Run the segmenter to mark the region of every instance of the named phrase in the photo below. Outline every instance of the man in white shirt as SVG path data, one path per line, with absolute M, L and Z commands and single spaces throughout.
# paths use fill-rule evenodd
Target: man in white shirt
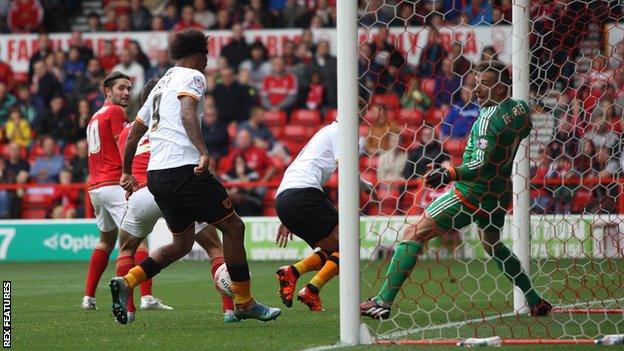
M 232 281 L 235 306 L 234 314 L 239 319 L 255 319 L 267 321 L 277 318 L 281 313 L 280 309 L 268 307 L 254 300 L 251 294 L 249 272 L 244 245 L 244 224 L 234 211 L 224 186 L 209 171 L 209 156 L 200 130 L 203 108 L 198 110 L 198 106 L 202 106 L 207 83 L 203 72 L 207 64 L 207 38 L 202 31 L 195 29 L 186 29 L 174 35 L 169 47 L 170 55 L 176 64 L 159 81 L 140 110 L 126 143 L 124 151 L 123 173 L 119 184 L 130 194 L 138 189 L 138 182 L 132 175 L 132 165 L 138 142 L 149 128 L 150 132 L 151 154 L 148 165 L 148 188 L 162 212 L 173 237 L 172 243 L 156 250 L 124 276 L 111 279 L 110 286 L 113 299 L 113 313 L 120 324 L 127 324 L 126 304 L 132 288 L 157 274 L 165 267 L 186 255 L 193 247 L 195 222 L 211 224 L 223 233 L 225 262 Z
M 132 58 L 132 54 L 128 48 L 124 48 L 120 55 L 120 63 L 113 67 L 113 71 L 118 71 L 129 76 L 133 87 L 132 94 L 132 99 L 138 99 L 141 92 L 145 83 L 145 72 L 143 67 Z
M 280 267 L 276 273 L 279 284 L 279 291 L 282 303 L 291 308 L 296 282 L 301 274 L 311 271 L 318 271 L 311 281 L 298 293 L 298 300 L 307 305 L 311 311 L 323 311 L 319 291 L 325 283 L 338 274 L 339 265 L 338 222 L 338 211 L 327 198 L 322 189 L 336 169 L 338 161 L 338 123 L 334 122 L 320 130 L 313 136 L 286 171 L 276 194 L 276 211 L 281 223 L 277 234 L 276 243 L 283 248 L 294 233 L 314 249 L 320 248 L 311 255 L 293 265 Z M 360 187 L 368 193 L 374 189 L 372 184 L 360 178 Z M 360 112 L 365 110 L 366 102 L 360 99 Z

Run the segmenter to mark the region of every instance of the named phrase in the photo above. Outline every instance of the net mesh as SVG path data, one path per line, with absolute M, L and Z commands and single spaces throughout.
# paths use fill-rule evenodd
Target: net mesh
M 528 155 L 530 162 L 531 235 L 530 276 L 536 291 L 555 306 L 557 312 L 548 317 L 531 317 L 514 312 L 513 286 L 482 248 L 478 228 L 473 224 L 430 240 L 394 302 L 389 320 L 366 322 L 379 340 L 440 339 L 498 336 L 519 339 L 577 339 L 624 332 L 624 197 L 620 177 L 624 163 L 622 137 L 624 97 L 624 23 L 617 24 L 622 12 L 618 1 L 530 1 L 530 70 L 530 105 L 532 125 Z M 375 195 L 360 197 L 365 226 L 362 238 L 362 298 L 375 296 L 383 283 L 390 258 L 405 229 L 421 215 L 428 204 L 454 186 L 433 190 L 423 187 L 423 177 L 429 164 L 460 166 L 471 126 L 480 112 L 474 94 L 476 80 L 473 68 L 480 62 L 495 58 L 511 66 L 512 50 L 512 0 L 391 1 L 372 0 L 360 2 L 359 25 L 359 94 L 373 103 L 362 118 L 360 133 L 365 154 L 360 159 L 360 175 L 376 185 Z M 509 249 L 513 244 L 511 207 L 500 236 Z

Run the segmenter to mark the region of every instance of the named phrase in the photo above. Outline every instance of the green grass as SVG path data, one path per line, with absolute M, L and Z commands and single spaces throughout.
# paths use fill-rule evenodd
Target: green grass
M 282 316 L 274 322 L 264 323 L 253 321 L 227 325 L 222 323 L 219 297 L 212 287 L 209 263 L 184 261 L 165 269 L 154 282 L 154 294 L 174 307 L 174 311 L 139 311 L 137 322 L 128 326 L 115 325 L 109 309 L 110 299 L 105 283 L 113 274 L 112 262 L 104 275 L 97 293 L 99 311 L 83 311 L 79 309 L 87 263 L 0 264 L 0 278 L 13 282 L 13 348 L 20 350 L 86 349 L 93 350 L 131 349 L 136 350 L 296 350 L 335 343 L 339 340 L 338 303 L 338 281 L 331 281 L 323 290 L 325 313 L 310 313 L 305 306 L 296 302 L 291 310 L 284 307 Z M 394 310 L 394 319 L 384 322 L 366 321 L 374 332 L 379 334 L 467 319 L 510 311 L 510 297 L 500 291 L 510 291 L 511 286 L 491 265 L 476 261 L 468 265 L 461 262 L 443 261 L 436 264 L 432 261 L 422 261 L 403 292 Z M 607 316 L 559 315 L 552 318 L 511 317 L 482 323 L 473 323 L 461 327 L 419 332 L 409 338 L 436 337 L 448 338 L 495 335 L 520 338 L 550 335 L 554 337 L 590 336 L 624 331 L 624 319 L 622 315 Z M 595 297 L 623 297 L 621 273 L 600 282 L 604 289 L 591 289 L 591 280 L 581 278 L 601 269 L 582 262 L 584 269 L 573 269 L 579 262 L 564 262 L 555 267 L 549 262 L 541 262 L 542 271 L 550 272 L 548 276 L 537 279 L 536 286 L 558 302 L 573 301 L 572 290 L 587 294 L 578 298 L 589 300 Z M 274 306 L 280 306 L 273 275 L 280 262 L 251 262 L 254 296 L 261 301 Z M 362 296 L 371 295 L 380 284 L 379 275 L 383 274 L 384 265 L 374 261 L 363 273 Z M 369 346 L 349 349 L 382 350 L 458 350 L 454 347 Z M 587 350 L 595 347 L 575 345 L 550 347 L 503 347 L 496 350 Z M 619 263 L 607 271 L 624 272 L 624 265 Z M 560 273 L 563 268 L 567 276 Z

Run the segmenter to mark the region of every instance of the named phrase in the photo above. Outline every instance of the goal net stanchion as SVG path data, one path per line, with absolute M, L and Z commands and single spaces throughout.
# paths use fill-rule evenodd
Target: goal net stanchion
M 511 283 L 482 249 L 476 225 L 430 241 L 395 299 L 390 319 L 379 321 L 363 319 L 375 342 L 427 345 L 455 344 L 474 339 L 478 343 L 490 338 L 502 344 L 590 344 L 602 336 L 624 334 L 624 195 L 622 183 L 615 169 L 624 149 L 618 139 L 624 90 L 621 74 L 624 48 L 624 24 L 605 24 L 605 17 L 615 22 L 622 17 L 608 2 L 576 1 L 532 2 L 528 0 L 512 0 L 512 17 L 494 11 L 494 26 L 482 22 L 493 20 L 484 16 L 478 25 L 466 25 L 473 19 L 459 14 L 462 25 L 442 21 L 454 12 L 437 6 L 426 8 L 416 1 L 367 1 L 359 14 L 359 94 L 383 109 L 370 108 L 359 128 L 367 153 L 359 160 L 360 175 L 376 184 L 375 196 L 360 201 L 361 299 L 375 296 L 383 283 L 391 256 L 405 229 L 422 213 L 427 204 L 443 194 L 422 187 L 422 163 L 427 157 L 459 167 L 467 136 L 447 135 L 469 115 L 469 103 L 460 103 L 465 86 L 474 89 L 474 77 L 469 70 L 461 73 L 459 86 L 444 77 L 444 57 L 452 61 L 454 71 L 461 69 L 461 59 L 476 64 L 493 55 L 508 65 L 513 77 L 512 98 L 529 101 L 533 126 L 530 136 L 521 143 L 512 172 L 513 197 L 500 240 L 515 253 L 532 282 L 533 289 L 555 306 L 551 317 L 529 317 L 524 294 Z M 392 168 L 407 154 L 408 179 L 397 179 Z M 439 143 L 446 158 L 432 157 L 431 138 Z M 452 112 L 461 118 L 444 127 L 444 121 Z M 340 36 L 342 22 L 338 20 L 337 29 Z M 447 53 L 435 56 L 440 47 Z M 456 86 L 449 95 L 448 86 Z M 357 192 L 340 196 L 356 196 Z

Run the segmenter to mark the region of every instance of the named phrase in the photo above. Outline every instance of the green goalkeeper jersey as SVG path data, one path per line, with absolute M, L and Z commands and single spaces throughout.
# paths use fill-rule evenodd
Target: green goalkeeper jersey
M 497 105 L 481 108 L 479 116 L 472 126 L 468 142 L 464 152 L 462 165 L 455 168 L 456 178 L 455 188 L 470 202 L 476 206 L 488 211 L 497 209 L 506 210 L 511 201 L 512 188 L 511 177 L 512 166 L 520 141 L 529 135 L 532 125 L 528 104 L 524 101 L 508 98 Z

